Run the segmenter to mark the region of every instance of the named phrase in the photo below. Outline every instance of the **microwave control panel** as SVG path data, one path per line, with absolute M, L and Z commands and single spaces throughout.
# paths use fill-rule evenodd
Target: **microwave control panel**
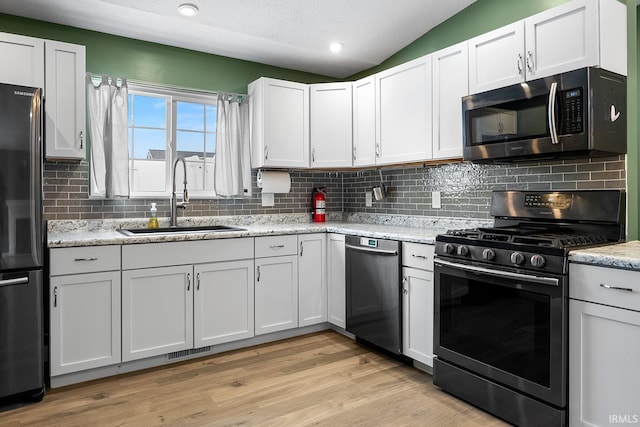
M 583 132 L 583 115 L 584 111 L 583 104 L 583 88 L 576 88 L 574 89 L 566 90 L 560 92 L 560 101 L 563 113 L 562 128 L 560 133 L 565 135 L 568 134 L 578 134 Z

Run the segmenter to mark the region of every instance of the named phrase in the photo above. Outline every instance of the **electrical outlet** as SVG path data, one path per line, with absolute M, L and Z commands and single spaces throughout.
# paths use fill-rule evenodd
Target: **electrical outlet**
M 368 190 L 365 194 L 365 206 L 368 207 L 372 207 L 372 193 L 369 191 Z
M 432 208 L 435 209 L 440 209 L 441 207 L 441 192 L 439 191 L 432 191 Z

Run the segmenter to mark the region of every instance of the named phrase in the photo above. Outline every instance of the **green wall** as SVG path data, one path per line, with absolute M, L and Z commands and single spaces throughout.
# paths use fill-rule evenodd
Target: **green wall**
M 82 44 L 87 47 L 87 70 L 99 74 L 110 74 L 140 80 L 203 89 L 244 93 L 248 83 L 261 76 L 265 76 L 309 83 L 336 80 L 329 77 L 306 73 L 182 49 L 126 38 L 7 15 L 0 14 L 0 32 L 6 32 Z M 563 3 L 570 0 L 477 0 L 474 4 L 430 31 L 388 59 L 378 66 L 352 76 L 349 80 L 360 78 L 451 45 Z M 637 123 L 640 118 L 637 95 L 639 77 L 637 64 L 639 39 L 637 28 L 637 13 L 636 0 L 626 0 L 628 11 L 627 23 L 629 32 L 628 45 L 629 74 L 628 83 L 628 166 L 627 170 L 629 218 L 628 224 L 629 238 L 637 239 L 640 227 L 639 214 L 640 210 L 639 183 L 640 158 L 638 147 L 638 128 Z

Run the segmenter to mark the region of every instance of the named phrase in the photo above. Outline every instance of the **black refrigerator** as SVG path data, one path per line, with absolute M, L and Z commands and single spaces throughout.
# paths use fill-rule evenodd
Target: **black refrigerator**
M 41 89 L 4 84 L 0 84 L 0 404 L 16 400 L 35 401 L 42 399 L 44 392 L 43 286 L 43 255 L 44 249 L 42 211 L 42 106 Z

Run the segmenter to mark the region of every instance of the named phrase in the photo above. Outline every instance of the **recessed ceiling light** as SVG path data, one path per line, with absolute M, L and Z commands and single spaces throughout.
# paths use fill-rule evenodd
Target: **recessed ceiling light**
M 335 42 L 330 44 L 330 51 L 336 53 L 340 52 L 342 50 L 343 46 L 343 44 L 339 42 Z
M 193 4 L 188 3 L 184 3 L 179 6 L 178 9 L 181 14 L 185 16 L 195 16 L 198 12 L 199 10 L 197 6 Z

